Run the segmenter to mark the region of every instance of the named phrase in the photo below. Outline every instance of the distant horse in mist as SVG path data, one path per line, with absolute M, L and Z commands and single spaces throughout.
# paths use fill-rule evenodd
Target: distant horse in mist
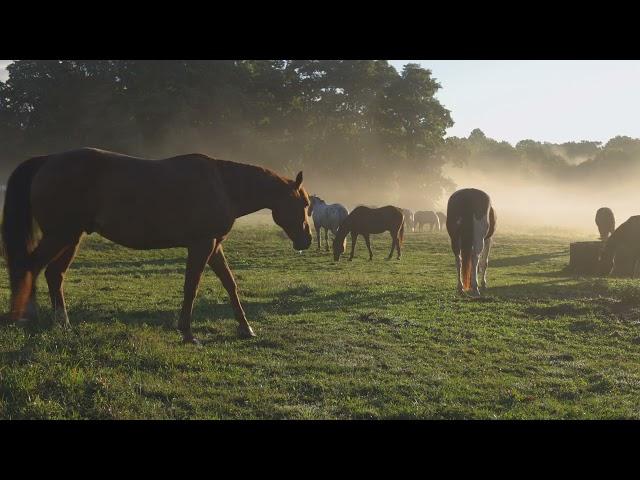
M 623 254 L 626 261 L 630 261 L 633 265 L 631 270 L 632 274 L 632 278 L 635 278 L 639 266 L 640 256 L 640 215 L 631 216 L 631 217 L 619 226 L 607 240 L 600 256 L 599 267 L 600 274 L 604 276 L 609 275 L 613 269 L 618 255 Z
M 430 225 L 431 228 L 430 231 L 434 231 L 434 227 L 438 231 L 441 229 L 439 217 L 435 212 L 431 211 L 417 211 L 414 216 L 414 222 L 417 230 L 421 232 L 424 225 Z
M 339 227 L 342 222 L 349 214 L 348 210 L 341 204 L 333 204 L 327 205 L 326 202 L 316 195 L 311 195 L 310 200 L 309 214 L 312 217 L 317 236 L 318 249 L 321 248 L 320 242 L 321 228 L 325 228 L 325 238 L 326 250 L 329 252 L 328 231 L 332 232 L 335 237 Z
M 222 244 L 237 218 L 264 208 L 271 209 L 273 221 L 286 232 L 296 250 L 308 249 L 312 241 L 307 215 L 309 198 L 302 186 L 302 171 L 292 181 L 265 168 L 210 158 L 204 155 L 192 154 L 153 161 L 96 149 L 85 148 L 57 154 L 33 158 L 24 162 L 13 171 L 7 185 L 2 232 L 11 286 L 11 310 L 7 320 L 14 322 L 35 315 L 35 286 L 38 275 L 44 269 L 56 321 L 69 326 L 63 291 L 63 278 L 76 252 L 83 234 L 95 232 L 120 245 L 140 250 L 187 247 L 187 257 L 183 301 L 178 326 L 185 342 L 197 343 L 191 328 L 192 310 L 202 273 L 208 263 L 228 293 L 242 337 L 254 336 L 238 297 L 236 283 L 224 256 Z M 33 220 L 37 222 L 43 235 L 38 244 L 34 239 Z
M 447 216 L 442 212 L 436 212 L 436 214 L 438 217 L 440 226 L 440 230 L 441 230 L 446 226 L 446 222 Z
M 413 232 L 414 230 L 414 212 L 408 209 L 401 209 L 403 213 L 405 221 L 405 227 Z
M 352 211 L 347 218 L 343 221 L 333 242 L 333 250 L 334 260 L 338 261 L 340 257 L 344 252 L 346 248 L 346 236 L 351 232 L 351 253 L 348 261 L 353 260 L 358 235 L 364 236 L 365 242 L 369 252 L 369 259 L 373 259 L 373 255 L 370 244 L 370 234 L 375 234 L 382 233 L 386 231 L 390 232 L 392 239 L 391 250 L 388 257 L 388 260 L 392 258 L 395 248 L 397 251 L 397 258 L 400 259 L 401 255 L 401 248 L 404 237 L 404 216 L 401 209 L 393 206 L 387 206 L 373 209 L 363 206 L 359 206 Z
M 606 207 L 602 207 L 597 210 L 595 218 L 595 222 L 598 228 L 600 235 L 601 240 L 605 240 L 614 232 L 615 228 L 615 218 L 613 213 L 611 209 Z
M 451 240 L 451 247 L 456 260 L 458 287 L 460 293 L 470 289 L 473 296 L 479 296 L 477 277 L 480 272 L 482 279 L 482 288 L 486 288 L 487 284 L 486 276 L 488 264 L 488 259 L 496 223 L 496 216 L 489 197 L 484 191 L 470 188 L 460 190 L 451 195 L 448 202 L 446 227 Z

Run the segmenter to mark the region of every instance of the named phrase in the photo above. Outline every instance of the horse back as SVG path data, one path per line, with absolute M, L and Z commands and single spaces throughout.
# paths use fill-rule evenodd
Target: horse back
M 185 241 L 199 236 L 222 235 L 228 233 L 233 221 L 230 202 L 214 160 L 202 155 L 187 155 L 160 160 L 148 160 L 96 149 L 81 149 L 48 156 L 45 164 L 34 178 L 32 186 L 32 200 L 34 215 L 43 229 L 95 231 L 118 243 L 135 248 L 158 248 L 166 246 L 181 246 Z
M 382 233 L 386 231 L 397 232 L 404 223 L 404 215 L 401 209 L 394 206 L 389 205 L 378 208 L 371 208 L 364 206 L 358 206 L 350 213 L 348 219 L 351 219 L 352 230 L 360 233 L 371 234 Z

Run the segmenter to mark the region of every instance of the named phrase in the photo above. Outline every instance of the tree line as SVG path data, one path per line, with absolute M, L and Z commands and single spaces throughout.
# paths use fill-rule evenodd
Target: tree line
M 115 60 L 103 61 L 47 61 L 21 60 L 8 65 L 8 80 L 0 85 L 0 162 L 8 167 L 27 157 L 85 146 L 92 146 L 152 158 L 198 151 L 215 157 L 259 164 L 289 175 L 302 168 L 312 174 L 305 177 L 331 180 L 334 189 L 348 193 L 357 183 L 378 191 L 408 191 L 426 201 L 438 198 L 453 185 L 442 174 L 446 129 L 453 125 L 450 112 L 434 97 L 440 86 L 429 70 L 408 63 L 400 73 L 385 60 L 344 61 L 340 60 L 300 60 L 158 61 Z
M 605 175 L 608 179 L 640 165 L 640 140 L 619 136 L 604 144 L 589 141 L 554 144 L 524 140 L 515 145 L 490 139 L 477 128 L 466 138 L 446 137 L 446 130 L 454 125 L 451 114 L 435 97 L 441 86 L 428 69 L 409 63 L 399 72 L 385 60 L 226 60 L 222 61 L 58 60 L 19 60 L 8 65 L 9 78 L 0 84 L 0 173 L 4 178 L 16 164 L 27 157 L 90 146 L 151 158 L 198 152 L 221 158 L 263 165 L 290 176 L 302 168 L 311 187 L 335 202 L 359 192 L 362 203 L 392 202 L 404 206 L 431 207 L 457 187 L 444 173 L 448 165 L 462 165 L 502 174 L 524 175 L 528 178 L 568 178 L 574 181 L 595 181 Z

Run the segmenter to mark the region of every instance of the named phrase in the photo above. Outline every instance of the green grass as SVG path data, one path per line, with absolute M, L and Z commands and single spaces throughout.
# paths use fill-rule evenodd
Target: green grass
M 185 250 L 135 251 L 122 248 L 93 235 L 86 238 L 64 284 L 73 331 L 42 327 L 26 329 L 15 326 L 0 328 L 0 418 L 183 419 L 315 419 L 426 418 L 431 419 L 640 418 L 640 281 L 573 277 L 564 274 L 570 240 L 580 240 L 560 233 L 527 235 L 498 231 L 490 261 L 488 293 L 478 301 L 455 294 L 455 268 L 446 233 L 407 234 L 402 261 L 385 261 L 391 241 L 387 235 L 373 237 L 374 260 L 370 263 L 361 238 L 354 261 L 334 264 L 326 252 L 295 253 L 274 226 L 252 226 L 242 221 L 232 232 L 225 245 L 229 263 L 236 276 L 247 315 L 258 337 L 240 341 L 227 295 L 211 270 L 204 275 L 194 313 L 194 332 L 203 342 L 203 348 L 182 344 L 175 327 L 181 300 Z M 51 316 L 45 282 L 41 277 L 39 302 L 42 319 Z M 7 272 L 1 271 L 1 303 L 8 305 Z

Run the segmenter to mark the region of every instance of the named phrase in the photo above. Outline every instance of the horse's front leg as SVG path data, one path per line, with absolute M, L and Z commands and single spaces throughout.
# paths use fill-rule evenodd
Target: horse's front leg
M 193 336 L 191 326 L 192 313 L 194 302 L 203 271 L 214 249 L 216 242 L 213 238 L 205 241 L 199 242 L 188 247 L 188 255 L 185 275 L 183 304 L 178 325 L 178 329 L 182 332 L 184 343 L 189 343 L 200 344 Z
M 373 256 L 372 250 L 370 244 L 370 238 L 369 234 L 364 234 L 364 237 L 365 241 L 369 254 L 369 260 L 372 260 Z
M 358 235 L 357 233 L 352 232 L 351 235 L 351 241 L 352 239 L 351 246 L 351 252 L 350 256 L 348 260 L 351 261 L 352 261 L 353 257 L 354 257 L 355 247 Z
M 328 236 L 329 229 L 325 227 L 325 237 L 326 251 L 329 251 L 329 247 Z
M 321 247 L 320 242 L 321 244 L 320 236 L 321 238 L 321 229 L 320 227 L 316 227 L 316 233 L 318 246 L 317 248 L 319 251 Z
M 213 254 L 209 260 L 209 264 L 222 283 L 229 296 L 236 319 L 239 324 L 239 333 L 241 337 L 245 338 L 256 337 L 246 318 L 246 316 L 240 302 L 237 289 L 237 285 L 224 255 L 221 243 L 218 243 Z

